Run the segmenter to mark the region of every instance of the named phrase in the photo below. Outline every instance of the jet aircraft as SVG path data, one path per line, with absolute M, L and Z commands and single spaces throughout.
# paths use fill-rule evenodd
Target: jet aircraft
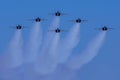
M 20 25 L 16 25 L 16 26 L 10 28 L 18 29 L 16 30 L 21 30 L 22 29 L 27 27 L 25 27 Z
M 78 18 L 74 20 L 69 20 L 73 22 L 79 23 L 87 21 L 88 20 L 83 20 L 79 18 Z
M 68 15 L 66 13 L 62 13 L 59 11 L 54 12 L 56 13 L 50 13 L 53 15 L 57 16 Z
M 59 33 L 67 30 L 62 30 L 58 28 L 54 29 L 56 30 L 50 30 L 48 31 L 53 31 L 57 33 Z
M 42 19 L 38 17 L 34 19 L 27 19 L 30 21 L 40 22 L 45 20 L 46 19 Z
M 106 26 L 101 27 L 103 28 L 96 28 L 97 30 L 101 30 L 105 31 L 113 29 L 114 28 L 109 28 Z

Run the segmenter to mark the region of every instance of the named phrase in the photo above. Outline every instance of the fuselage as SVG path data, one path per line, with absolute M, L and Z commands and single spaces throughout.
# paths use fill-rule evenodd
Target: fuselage
M 55 16 L 61 16 L 61 14 L 58 10 L 55 14 Z
M 81 23 L 81 19 L 77 18 L 79 19 L 76 19 L 76 23 Z
M 16 29 L 22 29 L 22 27 L 23 26 L 20 25 L 16 26 Z
M 56 33 L 60 33 L 61 31 L 58 27 L 55 31 Z
M 41 20 L 39 17 L 35 19 L 36 22 L 40 22 Z
M 108 29 L 108 28 L 104 26 L 102 29 L 103 31 L 107 31 Z

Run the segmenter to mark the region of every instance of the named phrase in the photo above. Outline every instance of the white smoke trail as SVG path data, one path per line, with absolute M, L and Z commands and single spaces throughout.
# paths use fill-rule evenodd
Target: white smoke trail
M 41 48 L 42 40 L 42 30 L 41 23 L 40 22 L 36 22 L 34 26 L 32 27 L 29 37 L 29 39 L 25 48 L 27 50 L 24 50 L 24 60 L 25 62 L 22 66 L 22 67 L 24 71 L 23 70 L 24 80 L 28 80 L 29 79 L 29 80 L 33 79 L 33 77 L 36 78 L 33 76 L 34 72 L 33 69 L 34 71 L 34 66 L 38 57 L 40 46 Z M 28 78 L 32 78 L 30 79 Z
M 106 34 L 105 30 L 104 32 L 103 30 L 102 33 L 101 31 L 99 35 L 96 36 L 98 37 L 96 37 L 89 43 L 87 47 L 83 52 L 84 53 L 79 54 L 75 54 L 77 55 L 71 57 L 71 60 L 70 58 L 67 64 L 68 67 L 72 69 L 79 69 L 80 68 L 85 64 L 91 61 L 98 53 L 98 52 L 100 49 L 104 41 Z
M 58 57 L 59 57 L 58 52 L 58 48 L 60 40 L 60 33 L 55 33 L 55 35 L 52 42 L 51 43 L 50 50 L 49 48 L 49 53 L 48 53 L 52 58 L 54 62 L 56 62 Z
M 60 47 L 59 52 L 59 57 L 60 55 L 59 59 L 59 62 L 63 62 L 62 63 L 66 61 L 71 54 L 73 49 L 76 47 L 80 39 L 80 34 L 79 36 L 80 32 L 80 24 L 75 24 L 70 31 L 69 35 L 64 39 L 66 40 L 62 40 L 64 41 L 60 44 L 62 44 Z M 63 47 L 64 47 L 64 48 L 63 49 Z
M 6 51 L 1 57 L 0 62 L 1 66 L 0 64 L 0 72 L 1 78 L 5 80 L 9 80 L 9 78 L 15 77 L 15 73 L 17 73 L 12 70 L 15 68 L 16 68 L 20 67 L 23 63 L 22 47 L 22 31 L 20 30 L 16 30 L 15 34 L 10 42 Z
M 23 54 L 25 54 L 25 58 L 27 62 L 34 62 L 36 60 L 38 52 L 40 48 L 40 46 L 42 42 L 42 34 L 41 23 L 38 22 L 36 23 L 35 24 L 32 28 L 31 31 L 27 45 L 27 47 L 25 51 L 27 52 L 25 53 Z
M 36 68 L 35 68 L 37 72 L 39 72 L 41 74 L 46 74 L 52 71 L 53 71 L 53 70 L 55 66 L 56 65 L 52 65 L 56 63 L 53 62 L 55 61 L 51 59 L 54 58 L 50 55 L 55 54 L 54 50 L 56 49 L 54 49 L 56 45 L 57 46 L 59 38 L 59 34 L 57 34 L 53 31 L 54 32 L 48 32 L 45 37 L 42 47 L 40 52 L 42 53 L 39 55 L 39 59 L 38 59 L 36 64 Z M 61 17 L 55 17 L 49 29 L 47 30 L 54 30 L 59 27 L 59 26 L 60 20 L 59 22 L 60 18 Z M 53 42 L 55 44 L 50 44 Z M 49 54 L 50 53 L 52 54 Z
M 57 55 L 58 51 L 57 53 L 58 49 L 58 47 L 59 43 L 58 45 L 60 38 L 60 34 L 59 33 L 55 33 L 55 35 L 52 41 L 49 46 L 49 49 L 47 49 L 47 54 L 46 52 L 42 58 L 42 64 L 40 67 L 39 65 L 36 71 L 43 75 L 44 73 L 44 75 L 50 73 L 51 73 L 55 70 L 57 66 L 57 62 L 58 54 Z
M 5 62 L 6 64 L 6 66 L 8 66 L 12 68 L 17 67 L 21 65 L 22 65 L 23 58 L 22 55 L 22 31 L 20 30 L 16 30 L 14 37 L 13 37 L 8 46 L 8 50 L 7 48 L 6 52 L 4 56 L 6 60 L 3 60 L 7 62 Z

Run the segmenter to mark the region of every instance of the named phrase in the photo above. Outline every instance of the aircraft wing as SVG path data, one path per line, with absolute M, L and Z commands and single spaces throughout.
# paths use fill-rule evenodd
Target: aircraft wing
M 81 20 L 84 22 L 85 21 L 89 21 L 87 20 Z
M 63 32 L 68 32 L 68 30 L 60 30 Z
M 110 29 L 115 29 L 113 28 L 107 28 Z
M 103 28 L 93 28 L 96 30 L 101 30 Z
M 50 31 L 56 31 L 54 30 L 47 30 Z

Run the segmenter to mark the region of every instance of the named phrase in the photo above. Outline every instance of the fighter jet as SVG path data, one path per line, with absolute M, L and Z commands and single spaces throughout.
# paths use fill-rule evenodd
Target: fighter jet
M 62 13 L 59 11 L 54 12 L 56 13 L 50 13 L 53 15 L 57 16 L 68 15 L 66 13 Z
M 26 28 L 26 27 L 19 25 L 18 25 L 14 27 L 10 27 L 18 30 L 24 29 L 22 28 Z
M 30 21 L 40 22 L 45 20 L 46 19 L 42 19 L 38 17 L 34 19 L 27 19 Z
M 103 28 L 96 28 L 97 30 L 101 30 L 106 31 L 114 28 L 109 28 L 106 26 L 101 27 Z
M 55 31 L 53 32 L 59 33 L 67 30 L 62 30 L 58 28 L 54 29 L 56 30 L 47 30 L 50 31 Z
M 22 29 L 24 28 L 20 25 L 18 25 L 17 24 L 16 29 Z
M 83 20 L 79 18 L 78 18 L 74 20 L 69 20 L 73 22 L 79 23 L 87 21 L 88 20 Z

